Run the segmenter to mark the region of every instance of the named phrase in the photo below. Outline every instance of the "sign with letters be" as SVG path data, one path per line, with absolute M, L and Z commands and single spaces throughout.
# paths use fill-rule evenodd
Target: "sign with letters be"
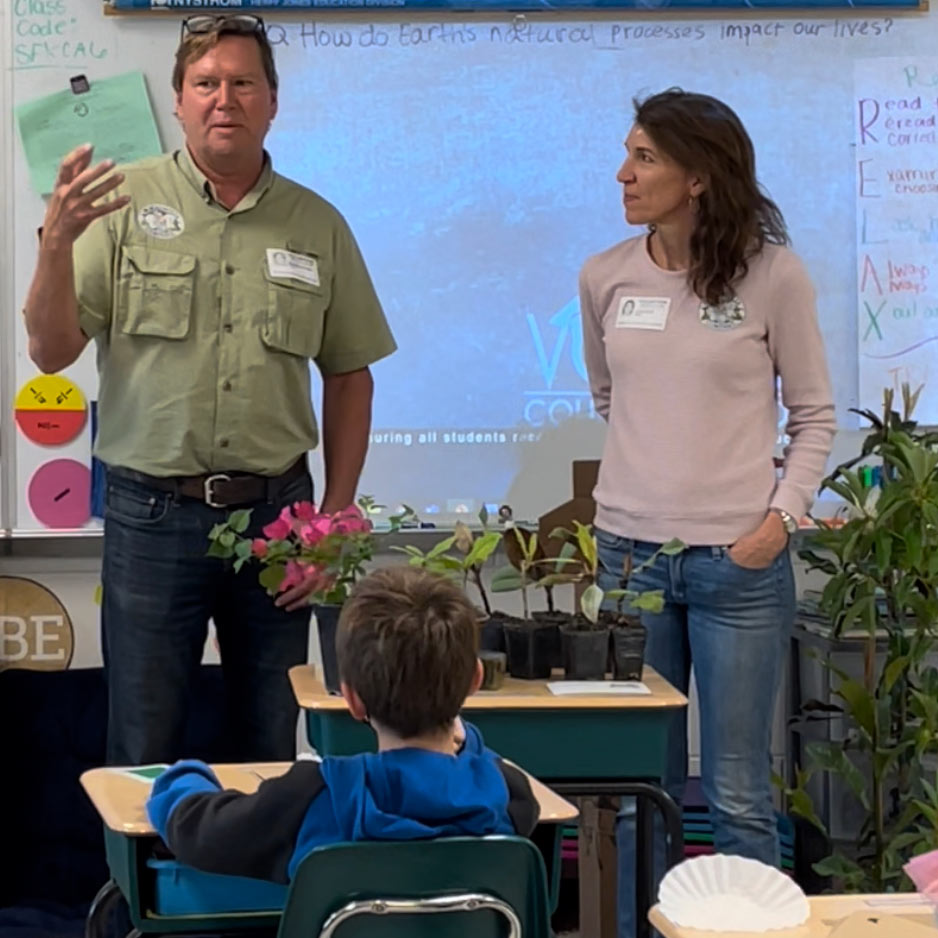
M 74 647 L 74 634 L 70 617 L 59 599 L 47 588 L 32 580 L 19 577 L 1 576 L 0 581 L 0 670 L 14 668 L 55 671 L 67 669 L 71 663 Z

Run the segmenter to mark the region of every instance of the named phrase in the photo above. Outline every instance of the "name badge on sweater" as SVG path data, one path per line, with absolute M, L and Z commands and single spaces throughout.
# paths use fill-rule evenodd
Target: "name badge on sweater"
M 268 272 L 271 277 L 296 279 L 314 286 L 320 286 L 320 280 L 317 260 L 309 255 L 301 254 L 282 249 L 267 248 L 266 252 Z
M 644 329 L 661 331 L 665 328 L 671 304 L 671 299 L 667 297 L 621 297 L 616 318 L 616 328 L 627 328 Z

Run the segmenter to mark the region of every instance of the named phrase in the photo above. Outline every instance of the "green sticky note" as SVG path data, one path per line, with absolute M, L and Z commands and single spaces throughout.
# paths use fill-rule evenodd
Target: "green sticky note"
M 74 147 L 90 142 L 94 147 L 93 163 L 109 158 L 116 163 L 124 163 L 159 154 L 162 150 L 143 74 L 138 71 L 103 79 L 91 80 L 89 90 L 77 94 L 68 89 L 25 102 L 15 107 L 14 113 L 33 188 L 41 194 L 50 194 L 53 190 L 60 162 Z
M 114 770 L 124 775 L 143 781 L 152 782 L 167 770 L 168 764 L 154 764 L 150 765 Z

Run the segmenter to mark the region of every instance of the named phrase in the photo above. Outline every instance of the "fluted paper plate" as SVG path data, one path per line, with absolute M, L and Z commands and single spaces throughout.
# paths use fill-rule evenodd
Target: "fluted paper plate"
M 682 862 L 667 873 L 659 888 L 660 909 L 672 923 L 683 927 L 724 932 L 758 932 L 795 927 L 805 922 L 809 915 L 809 906 L 803 891 L 789 878 L 776 869 L 758 861 L 731 856 L 707 855 Z

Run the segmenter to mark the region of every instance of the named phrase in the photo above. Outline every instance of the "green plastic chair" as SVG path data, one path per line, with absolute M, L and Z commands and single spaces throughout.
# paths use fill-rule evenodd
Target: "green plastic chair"
M 502 938 L 551 938 L 548 891 L 542 855 L 531 841 L 516 836 L 492 836 L 480 838 L 446 838 L 432 841 L 343 843 L 315 849 L 300 864 L 289 891 L 277 938 Z

